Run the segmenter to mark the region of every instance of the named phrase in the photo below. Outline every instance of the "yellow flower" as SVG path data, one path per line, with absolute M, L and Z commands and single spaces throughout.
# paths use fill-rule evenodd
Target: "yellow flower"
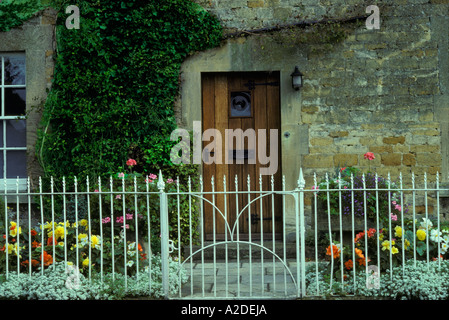
M 423 241 L 425 240 L 426 236 L 426 232 L 424 230 L 420 229 L 416 232 L 416 233 L 418 240 Z
M 7 251 L 8 249 L 8 254 L 11 254 L 14 249 L 15 249 L 13 244 L 8 244 L 8 248 Z
M 395 236 L 400 237 L 402 237 L 402 228 L 400 226 L 396 226 L 395 229 Z
M 405 249 L 407 250 L 410 245 L 410 242 L 406 239 L 405 238 L 404 243 Z
M 53 222 L 46 222 L 46 223 L 43 227 L 43 229 L 53 229 L 53 228 L 55 225 L 55 223 Z M 41 227 L 42 229 L 42 224 Z
M 395 254 L 399 252 L 399 251 L 396 247 L 392 247 L 391 252 L 393 254 Z
M 15 237 L 16 237 L 17 233 L 17 230 L 19 230 L 19 234 L 21 234 L 21 227 L 17 228 L 17 226 L 16 222 L 11 221 L 10 224 L 11 225 L 10 228 L 10 236 Z
M 383 251 L 388 250 L 390 250 L 390 242 L 387 240 L 386 240 L 382 242 L 382 249 Z
M 81 221 L 80 219 L 80 225 L 85 227 L 86 231 L 88 228 L 88 221 L 86 219 L 82 219 Z
M 64 238 L 65 230 L 66 229 L 62 226 L 58 226 L 55 230 L 55 238 L 57 239 Z
M 380 234 L 379 235 L 379 240 L 383 240 L 384 236 L 382 233 Z
M 98 246 L 100 244 L 100 240 L 98 236 L 93 235 L 91 238 L 91 244 L 92 248 L 94 248 Z
M 89 258 L 87 258 L 84 260 L 83 261 L 82 263 L 83 267 L 87 267 L 89 264 Z

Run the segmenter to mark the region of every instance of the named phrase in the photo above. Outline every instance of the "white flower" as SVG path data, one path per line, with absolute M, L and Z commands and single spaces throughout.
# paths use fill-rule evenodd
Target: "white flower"
M 433 242 L 438 242 L 441 237 L 442 233 L 435 229 L 433 229 L 432 231 L 431 229 L 430 236 L 430 240 L 435 241 Z
M 132 267 L 134 264 L 134 260 L 130 260 L 127 262 L 127 266 L 129 267 Z
M 423 220 L 420 225 L 421 225 L 422 228 L 427 229 L 427 226 L 429 230 L 430 229 L 433 227 L 433 223 L 428 219 L 424 218 L 421 220 Z
M 448 243 L 444 241 L 441 244 L 441 253 L 444 254 L 446 253 L 449 247 Z

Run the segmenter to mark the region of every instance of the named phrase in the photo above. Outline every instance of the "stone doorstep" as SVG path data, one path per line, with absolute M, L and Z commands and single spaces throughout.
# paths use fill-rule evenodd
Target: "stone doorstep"
M 193 257 L 193 261 L 198 262 L 203 260 L 210 262 L 214 260 L 214 252 L 216 261 L 225 261 L 226 257 L 230 261 L 236 260 L 238 255 L 240 259 L 247 259 L 251 256 L 255 260 L 259 259 L 263 256 L 264 260 L 273 260 L 273 256 L 270 251 L 274 251 L 280 258 L 284 259 L 284 244 L 277 240 L 274 245 L 274 250 L 272 241 L 265 241 L 263 245 L 266 250 L 256 245 L 252 245 L 239 243 L 220 244 L 216 246 L 208 248 L 197 253 Z M 287 258 L 294 259 L 296 255 L 296 247 L 295 243 L 285 243 L 285 253 Z M 193 253 L 201 249 L 201 245 L 192 246 L 191 252 Z M 184 247 L 184 253 L 186 257 L 190 255 L 190 247 Z M 203 247 L 212 244 L 212 242 L 205 242 Z M 260 242 L 252 241 L 252 243 L 260 245 Z

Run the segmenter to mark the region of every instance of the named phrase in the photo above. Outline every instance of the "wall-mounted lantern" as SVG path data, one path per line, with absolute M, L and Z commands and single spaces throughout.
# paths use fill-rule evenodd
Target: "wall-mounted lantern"
M 299 70 L 297 66 L 295 66 L 295 70 L 294 71 L 291 75 L 292 79 L 292 86 L 297 92 L 303 85 L 303 75 Z

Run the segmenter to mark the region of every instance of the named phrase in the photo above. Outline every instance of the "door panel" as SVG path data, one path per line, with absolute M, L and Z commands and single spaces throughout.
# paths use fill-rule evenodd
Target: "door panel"
M 275 190 L 279 191 L 281 184 L 280 133 L 277 134 L 278 143 L 277 150 L 270 150 L 270 129 L 280 129 L 279 73 L 253 72 L 244 73 L 202 73 L 202 107 L 203 131 L 214 128 L 219 131 L 221 138 L 221 149 L 216 149 L 214 153 L 210 153 L 211 147 L 220 145 L 212 143 L 217 141 L 215 136 L 209 140 L 203 142 L 203 150 L 208 153 L 210 162 L 203 164 L 203 179 L 204 191 L 208 192 L 212 191 L 211 178 L 214 178 L 214 192 L 224 192 L 223 176 L 226 176 L 226 190 L 232 192 L 237 190 L 242 191 L 260 191 L 260 180 L 264 191 L 271 191 L 271 176 L 266 175 L 259 176 L 260 169 L 268 165 L 259 163 L 258 146 L 258 129 L 266 130 L 267 146 L 267 152 L 277 152 L 278 158 L 278 170 L 273 176 Z M 254 202 L 244 210 L 239 218 L 238 229 L 241 239 L 250 233 L 253 240 L 263 234 L 265 239 L 280 235 L 282 231 L 282 200 L 280 195 L 273 196 L 270 195 Z M 226 195 L 222 194 L 207 195 L 205 199 L 216 204 L 223 214 L 225 219 L 207 201 L 203 201 L 204 229 L 207 239 L 215 237 L 224 239 L 226 230 L 225 218 L 232 230 L 238 214 L 249 202 L 259 196 L 259 194 L 231 193 Z M 242 130 L 243 134 L 254 130 L 256 138 L 252 144 L 244 134 L 238 139 L 226 139 L 226 130 Z

